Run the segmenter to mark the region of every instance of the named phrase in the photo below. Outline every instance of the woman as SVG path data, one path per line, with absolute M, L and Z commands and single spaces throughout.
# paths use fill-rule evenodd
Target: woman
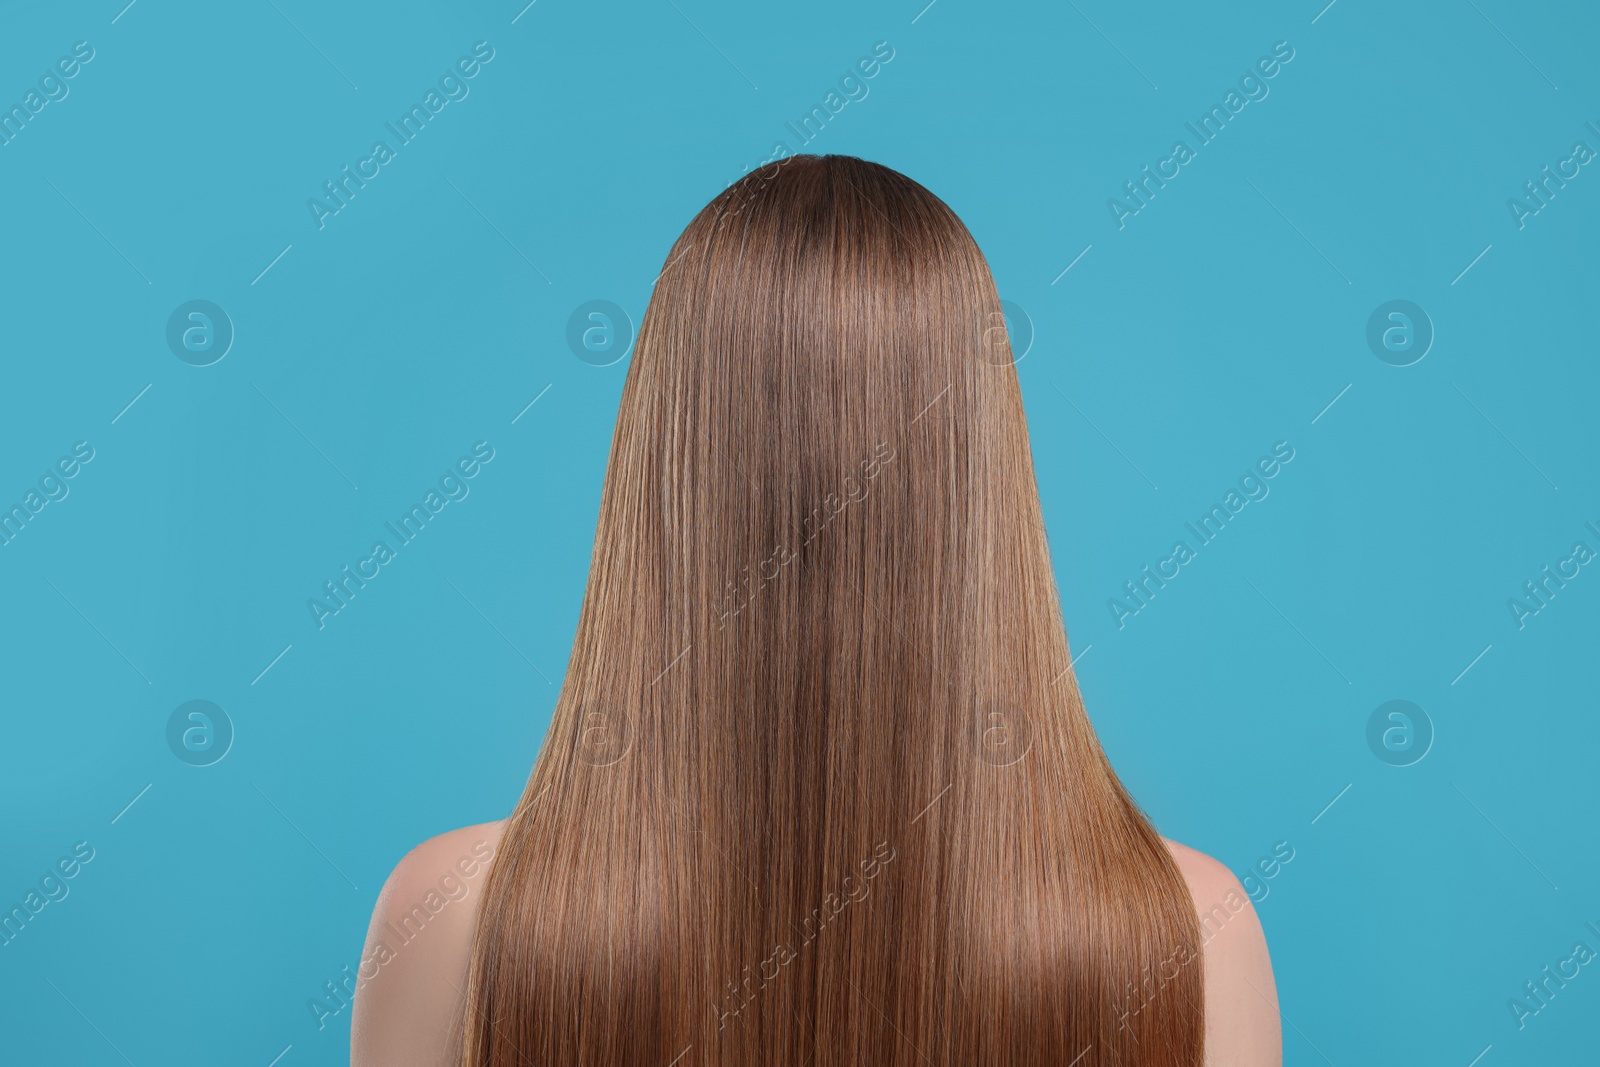
M 796 156 L 744 177 L 702 209 L 673 247 L 643 322 L 617 416 L 589 580 L 566 678 L 526 791 L 508 820 L 446 833 L 411 852 L 388 879 L 373 919 L 352 1026 L 355 1064 L 834 1065 L 1275 1065 L 1281 1062 L 1275 989 L 1261 928 L 1237 880 L 1215 860 L 1159 837 L 1111 771 L 1086 715 L 1070 662 L 1038 499 L 1021 396 L 993 280 L 970 234 L 944 203 L 904 175 L 855 158 Z M 467 890 L 460 904 L 427 905 L 443 873 Z

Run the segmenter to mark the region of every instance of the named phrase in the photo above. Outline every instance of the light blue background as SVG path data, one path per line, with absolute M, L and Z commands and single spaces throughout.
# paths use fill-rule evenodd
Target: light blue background
M 819 3 L 768 10 L 722 0 L 330 5 L 111 2 L 10 7 L 0 37 L 0 102 L 17 102 L 57 58 L 87 39 L 96 56 L 0 154 L 5 226 L 0 502 L 14 503 L 80 439 L 96 456 L 0 555 L 4 632 L 2 903 L 9 907 L 78 839 L 97 854 L 0 955 L 7 1063 L 309 1065 L 346 1061 L 349 1011 L 319 1030 L 306 1002 L 357 958 L 376 891 L 402 853 L 429 835 L 507 813 L 542 740 L 574 631 L 625 360 L 597 369 L 567 349 L 566 319 L 584 300 L 613 299 L 639 321 L 671 241 L 705 200 L 759 160 L 879 40 L 895 55 L 806 149 L 871 157 L 917 178 L 962 215 L 1037 337 L 1020 370 L 1058 578 L 1088 706 L 1115 765 L 1162 830 L 1245 872 L 1280 840 L 1295 849 L 1258 906 L 1274 954 L 1289 1065 L 1592 1063 L 1600 1027 L 1600 966 L 1588 966 L 1519 1031 L 1506 1002 L 1600 923 L 1594 658 L 1600 577 L 1588 566 L 1520 630 L 1506 601 L 1597 524 L 1594 303 L 1600 178 L 1589 165 L 1519 230 L 1506 202 L 1581 139 L 1600 150 L 1599 21 L 1573 4 L 1136 4 Z M 480 439 L 496 459 L 320 632 L 304 604 Z M 481 39 L 496 58 L 322 230 L 305 204 Z M 1296 457 L 1145 609 L 1118 630 L 1106 602 L 1282 440 Z M 1280 40 L 1296 53 L 1253 102 L 1120 231 L 1106 204 Z M 225 307 L 238 334 L 226 359 L 201 369 L 177 360 L 163 339 L 170 312 L 197 297 Z M 235 723 L 233 750 L 213 767 L 185 766 L 166 747 L 167 716 L 191 698 L 216 701 Z M 1397 369 L 1366 347 L 1368 314 L 1396 297 L 1422 305 L 1437 333 L 1426 359 Z M 1400 697 L 1424 708 L 1437 737 L 1415 766 L 1385 765 L 1364 739 L 1372 709 Z

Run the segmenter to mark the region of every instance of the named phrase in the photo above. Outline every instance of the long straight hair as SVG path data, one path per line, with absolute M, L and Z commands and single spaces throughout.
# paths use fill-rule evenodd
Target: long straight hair
M 793 156 L 742 178 L 700 211 L 671 249 L 642 323 L 615 425 L 588 581 L 567 674 L 526 790 L 507 823 L 483 899 L 469 980 L 462 1054 L 465 1065 L 904 1067 L 1043 1064 L 1201 1066 L 1204 1037 L 1200 929 L 1186 885 L 1161 840 L 1113 773 L 1087 719 L 1073 672 L 1045 536 L 1017 375 L 993 278 L 971 235 L 944 202 L 899 172 L 848 156 Z

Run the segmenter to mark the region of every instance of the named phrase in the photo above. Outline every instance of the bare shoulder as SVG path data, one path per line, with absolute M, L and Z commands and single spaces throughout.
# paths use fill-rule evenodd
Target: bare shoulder
M 1282 1067 L 1281 1030 L 1273 972 L 1264 933 L 1250 897 L 1234 874 L 1224 865 L 1208 855 L 1173 841 L 1163 839 L 1190 891 L 1201 923 L 1205 990 L 1206 1064 L 1234 1067 Z
M 447 832 L 419 844 L 398 862 L 378 896 L 356 975 L 351 1041 L 351 1067 L 437 1067 L 454 1063 L 464 1014 L 467 974 L 478 907 L 492 861 L 498 849 L 503 822 L 490 822 Z

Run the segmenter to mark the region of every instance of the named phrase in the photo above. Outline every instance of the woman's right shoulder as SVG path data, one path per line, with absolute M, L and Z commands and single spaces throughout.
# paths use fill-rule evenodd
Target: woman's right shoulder
M 1265 936 L 1250 897 L 1231 870 L 1211 856 L 1171 840 L 1162 839 L 1187 885 L 1202 927 L 1206 1044 L 1206 1063 L 1236 1067 L 1282 1067 L 1281 1027 L 1273 972 Z
M 378 895 L 357 973 L 351 1037 L 351 1062 L 355 1067 L 413 1065 L 420 1067 L 454 1063 L 464 1014 L 468 972 L 480 901 L 505 825 L 503 820 L 464 827 L 429 838 L 409 851 L 396 865 Z

